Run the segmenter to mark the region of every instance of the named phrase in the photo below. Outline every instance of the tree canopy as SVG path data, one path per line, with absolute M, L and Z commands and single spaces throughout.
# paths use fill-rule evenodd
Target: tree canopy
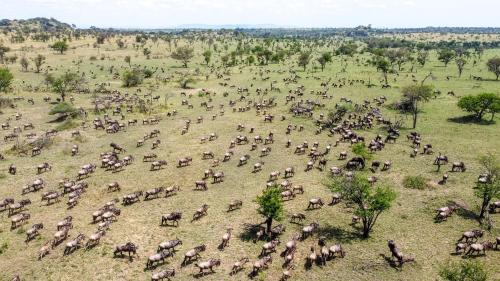
M 66 41 L 64 40 L 62 41 L 58 41 L 51 45 L 51 48 L 59 52 L 61 53 L 59 54 L 63 54 L 69 47 Z
M 425 85 L 413 85 L 407 86 L 402 89 L 403 103 L 409 104 L 409 110 L 413 117 L 413 128 L 416 128 L 417 121 L 419 110 L 419 103 L 428 101 L 431 97 L 433 93 L 433 87 L 429 85 Z
M 485 281 L 488 279 L 488 275 L 486 271 L 481 263 L 477 261 L 470 260 L 456 263 L 451 263 L 444 266 L 440 269 L 439 274 L 440 277 L 447 281 Z
M 257 212 L 266 218 L 267 232 L 270 233 L 272 226 L 272 220 L 281 220 L 283 215 L 283 201 L 281 195 L 281 189 L 277 186 L 272 186 L 263 191 L 261 195 L 257 197 L 256 201 L 259 206 Z
M 178 47 L 171 55 L 171 56 L 173 59 L 181 61 L 183 63 L 183 67 L 187 68 L 187 66 L 190 60 L 193 58 L 194 54 L 194 49 L 187 46 L 181 46 L 183 47 Z
M 496 77 L 497 82 L 498 81 L 500 76 L 500 59 L 499 57 L 495 57 L 488 60 L 487 63 L 488 70 L 493 73 Z
M 362 224 L 362 236 L 366 239 L 369 235 L 377 220 L 381 213 L 389 209 L 396 198 L 396 194 L 390 187 L 372 187 L 365 176 L 361 174 L 357 174 L 351 179 L 344 177 L 334 179 L 328 186 L 333 192 L 338 192 L 347 201 L 355 205 L 355 209 L 354 213 L 361 218 Z
M 493 120 L 495 113 L 500 112 L 500 96 L 496 94 L 492 93 L 483 93 L 478 95 L 467 95 L 460 98 L 458 102 L 458 107 L 467 112 L 473 113 L 476 120 L 480 121 L 486 113 L 491 113 L 491 120 Z

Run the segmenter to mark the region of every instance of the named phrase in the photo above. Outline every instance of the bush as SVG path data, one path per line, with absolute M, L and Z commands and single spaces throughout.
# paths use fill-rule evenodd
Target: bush
M 136 69 L 132 69 L 134 70 L 128 70 L 124 72 L 122 76 L 123 84 L 124 87 L 133 87 L 137 86 L 141 84 L 143 80 L 143 73 L 140 71 Z
M 75 114 L 77 110 L 70 104 L 65 102 L 62 102 L 58 104 L 53 108 L 51 110 L 49 113 L 49 115 L 61 114 L 66 115 L 71 115 Z
M 480 262 L 476 261 L 461 261 L 463 262 L 449 264 L 442 267 L 439 273 L 440 277 L 448 281 L 487 281 L 488 275 L 483 266 Z
M 4 253 L 8 248 L 9 247 L 7 243 L 8 242 L 4 242 L 0 247 L 0 255 Z
M 427 187 L 426 179 L 423 177 L 419 175 L 417 176 L 406 176 L 403 180 L 403 185 L 405 188 L 418 189 L 420 190 L 425 188 L 426 187 Z
M 55 127 L 57 131 L 62 131 L 75 128 L 79 126 L 77 122 L 75 122 L 71 119 L 67 120 Z
M 13 79 L 13 76 L 9 69 L 5 68 L 0 68 L 0 92 L 6 92 L 10 87 L 11 83 Z

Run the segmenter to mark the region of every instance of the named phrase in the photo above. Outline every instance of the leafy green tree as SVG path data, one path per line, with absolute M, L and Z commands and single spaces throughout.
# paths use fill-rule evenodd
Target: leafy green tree
M 62 40 L 64 41 L 58 41 L 51 45 L 51 48 L 61 53 L 62 55 L 69 47 L 69 46 L 66 41 L 67 40 Z
M 124 62 L 126 62 L 129 66 L 130 68 L 131 66 L 131 57 L 128 55 L 124 57 Z
M 495 74 L 497 82 L 499 80 L 500 74 L 500 59 L 499 57 L 495 57 L 490 59 L 487 61 L 487 66 L 489 71 Z
M 194 55 L 194 49 L 187 46 L 181 46 L 183 47 L 178 47 L 171 55 L 171 56 L 173 59 L 181 61 L 183 63 L 183 67 L 187 68 L 187 65 Z
M 364 143 L 359 142 L 361 143 L 357 143 L 352 146 L 352 152 L 357 155 L 361 157 L 365 160 L 369 160 L 372 159 L 372 156 L 364 144 Z
M 21 67 L 24 72 L 27 72 L 29 64 L 29 62 L 27 58 L 23 56 L 20 61 L 20 63 Z
M 41 68 L 41 67 L 45 62 L 46 57 L 40 54 L 38 54 L 33 60 L 35 65 L 36 71 L 36 73 L 39 73 Z
M 125 47 L 125 43 L 122 41 L 124 40 L 118 39 L 117 38 L 116 43 L 119 49 L 123 49 Z
M 322 54 L 321 55 L 321 56 L 317 58 L 318 63 L 321 65 L 321 69 L 323 72 L 326 65 L 326 64 L 332 61 L 332 56 L 330 52 L 326 52 Z
M 413 119 L 413 129 L 417 128 L 416 127 L 419 110 L 419 103 L 426 102 L 432 97 L 433 93 L 433 86 L 425 85 L 415 85 L 407 86 L 402 89 L 402 93 L 404 102 L 407 102 L 410 106 L 409 110 L 412 115 Z
M 48 83 L 49 82 L 52 88 L 52 90 L 61 96 L 61 100 L 64 102 L 67 93 L 75 88 L 79 81 L 78 76 L 76 73 L 70 72 L 68 72 L 56 78 L 53 77 L 49 79 Z
M 420 51 L 417 56 L 417 60 L 418 62 L 422 67 L 425 66 L 425 65 L 427 61 L 429 56 L 429 52 L 425 50 L 421 51 Z
M 488 208 L 489 204 L 493 199 L 500 198 L 500 165 L 498 161 L 493 154 L 487 154 L 489 155 L 480 157 L 479 161 L 482 167 L 483 171 L 486 176 L 486 181 L 479 183 L 479 181 L 474 189 L 475 196 L 482 200 L 479 218 L 483 219 Z
M 269 235 L 271 233 L 272 225 L 273 220 L 281 220 L 283 215 L 283 201 L 281 195 L 281 189 L 277 186 L 272 186 L 263 191 L 261 195 L 257 197 L 256 201 L 259 206 L 257 212 L 266 218 L 266 230 Z
M 454 59 L 456 55 L 454 51 L 450 49 L 443 49 L 438 52 L 438 60 L 444 63 L 446 67 L 451 60 L 453 60 L 453 57 Z
M 189 85 L 190 84 L 196 82 L 196 80 L 191 76 L 193 75 L 188 74 L 184 74 L 179 80 L 179 84 L 182 89 L 188 89 Z
M 309 52 L 302 52 L 299 54 L 298 61 L 299 62 L 297 62 L 299 66 L 303 67 L 303 68 L 305 72 L 306 68 L 310 61 L 311 57 L 311 53 Z
M 377 71 L 381 71 L 383 74 L 386 86 L 387 84 L 388 86 L 388 76 L 387 78 L 388 73 L 390 70 L 390 65 L 389 61 L 385 58 L 380 56 L 377 56 L 376 58 L 371 61 L 372 65 L 376 67 Z
M 205 63 L 208 65 L 209 64 L 211 59 L 212 53 L 210 50 L 205 50 L 207 51 L 204 51 L 202 55 L 203 55 Z
M 355 205 L 355 209 L 354 213 L 362 220 L 362 235 L 364 238 L 368 238 L 371 231 L 380 215 L 381 214 L 389 209 L 396 198 L 396 193 L 391 189 L 387 187 L 372 187 L 365 176 L 357 173 L 351 180 L 345 177 L 339 178 L 335 178 L 328 186 L 333 192 L 337 192 L 341 194 L 342 198 L 351 204 Z
M 479 121 L 483 118 L 484 114 L 491 113 L 491 120 L 493 120 L 495 113 L 500 112 L 500 96 L 496 94 L 492 93 L 484 93 L 477 95 L 467 95 L 460 98 L 458 102 L 458 107 L 467 112 L 470 112 L 474 114 L 475 118 Z
M 126 87 L 134 87 L 140 85 L 142 82 L 144 77 L 142 72 L 140 70 L 136 69 L 131 69 L 133 70 L 127 70 L 122 74 L 122 78 L 123 86 Z
M 149 48 L 144 48 L 143 51 L 144 57 L 145 55 L 148 60 L 150 58 L 151 50 Z
M 9 88 L 11 84 L 14 77 L 13 76 L 13 75 L 8 68 L 0 68 L 0 92 L 6 92 Z
M 357 52 L 357 48 L 358 48 L 357 44 L 353 42 L 348 42 L 350 43 L 345 43 L 340 46 L 336 51 L 336 55 L 343 55 L 352 57 Z
M 455 62 L 457 66 L 459 74 L 459 77 L 461 77 L 464 67 L 467 62 L 467 60 L 466 59 L 462 57 L 459 57 L 455 59 Z
M 246 60 L 248 65 L 251 65 L 255 63 L 255 57 L 253 55 L 249 55 L 251 56 L 248 56 Z
M 451 263 L 441 267 L 439 272 L 439 276 L 444 280 L 449 281 L 485 281 L 488 279 L 488 275 L 481 262 L 469 260 L 456 263 Z
M 6 53 L 10 51 L 10 48 L 2 45 L 0 45 L 0 63 L 4 64 L 4 60 Z

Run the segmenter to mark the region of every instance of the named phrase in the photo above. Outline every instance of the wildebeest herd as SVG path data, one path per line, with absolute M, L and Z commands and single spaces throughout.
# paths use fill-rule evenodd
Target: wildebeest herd
M 335 265 L 358 259 L 363 260 L 367 268 L 380 266 L 377 252 L 369 261 L 360 254 L 358 236 L 330 225 L 332 212 L 346 214 L 342 219 L 357 230 L 362 219 L 338 193 L 329 193 L 322 184 L 324 178 L 352 178 L 358 174 L 366 176 L 370 184 L 400 181 L 409 162 L 433 169 L 429 181 L 439 190 L 450 189 L 467 175 L 478 180 L 467 184 L 490 184 L 491 177 L 440 140 L 427 128 L 422 131 L 405 129 L 386 107 L 393 92 L 378 91 L 367 96 L 356 95 L 357 90 L 366 88 L 369 82 L 359 78 L 331 77 L 317 73 L 299 72 L 285 65 L 279 68 L 246 66 L 235 67 L 233 75 L 224 67 L 211 66 L 206 70 L 212 77 L 206 88 L 178 90 L 167 106 L 162 107 L 162 100 L 137 89 L 118 88 L 95 96 L 71 93 L 71 101 L 83 113 L 76 120 L 78 128 L 56 131 L 45 115 L 35 115 L 33 111 L 52 107 L 51 98 L 36 96 L 29 102 L 18 100 L 15 107 L 4 111 L 2 128 L 6 147 L 15 147 L 2 155 L 6 173 L 3 183 L 10 187 L 1 193 L 0 204 L 2 227 L 9 223 L 9 242 L 24 250 L 8 256 L 25 255 L 27 266 L 48 261 L 53 265 L 61 260 L 92 264 L 93 259 L 100 260 L 100 267 L 110 263 L 134 267 L 133 273 L 116 278 L 123 280 L 189 280 L 192 276 L 218 280 L 257 278 L 268 280 L 306 279 L 309 270 L 335 271 Z M 464 235 L 443 240 L 441 247 L 463 257 L 490 255 L 489 250 L 498 250 L 500 242 L 494 231 L 474 227 L 458 230 Z M 387 230 L 372 243 L 389 256 L 380 264 L 402 268 L 405 263 L 418 264 L 426 259 L 414 241 L 406 245 L 405 236 Z M 255 195 L 274 186 L 279 187 L 285 208 L 285 217 L 268 232 L 256 210 Z M 417 210 L 423 219 L 418 222 L 441 227 L 454 217 L 465 217 L 469 211 L 467 205 L 453 200 L 438 200 Z M 350 151 L 355 144 L 362 144 L 374 158 L 369 159 Z M 327 113 L 343 106 L 353 109 L 335 121 Z M 500 204 L 496 198 L 488 205 L 488 214 L 496 220 Z M 20 278 L 31 273 L 19 267 L 8 270 Z M 404 190 L 397 204 L 404 205 L 413 196 Z M 400 211 L 405 214 L 390 213 L 402 221 L 417 214 Z M 137 225 L 155 232 L 134 231 Z M 140 111 L 145 103 L 152 109 L 148 112 Z M 343 97 L 339 88 L 352 90 Z M 492 252 L 493 259 L 498 260 L 498 252 Z M 272 278 L 265 275 L 273 267 Z M 327 280 L 325 276 L 315 278 Z

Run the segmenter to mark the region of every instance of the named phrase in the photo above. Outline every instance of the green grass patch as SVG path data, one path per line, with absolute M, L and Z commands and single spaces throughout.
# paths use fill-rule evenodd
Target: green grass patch
M 415 176 L 405 176 L 405 178 L 403 180 L 403 186 L 406 188 L 414 189 L 418 189 L 420 190 L 424 189 L 428 186 L 426 182 L 427 180 L 423 177 L 419 175 Z

